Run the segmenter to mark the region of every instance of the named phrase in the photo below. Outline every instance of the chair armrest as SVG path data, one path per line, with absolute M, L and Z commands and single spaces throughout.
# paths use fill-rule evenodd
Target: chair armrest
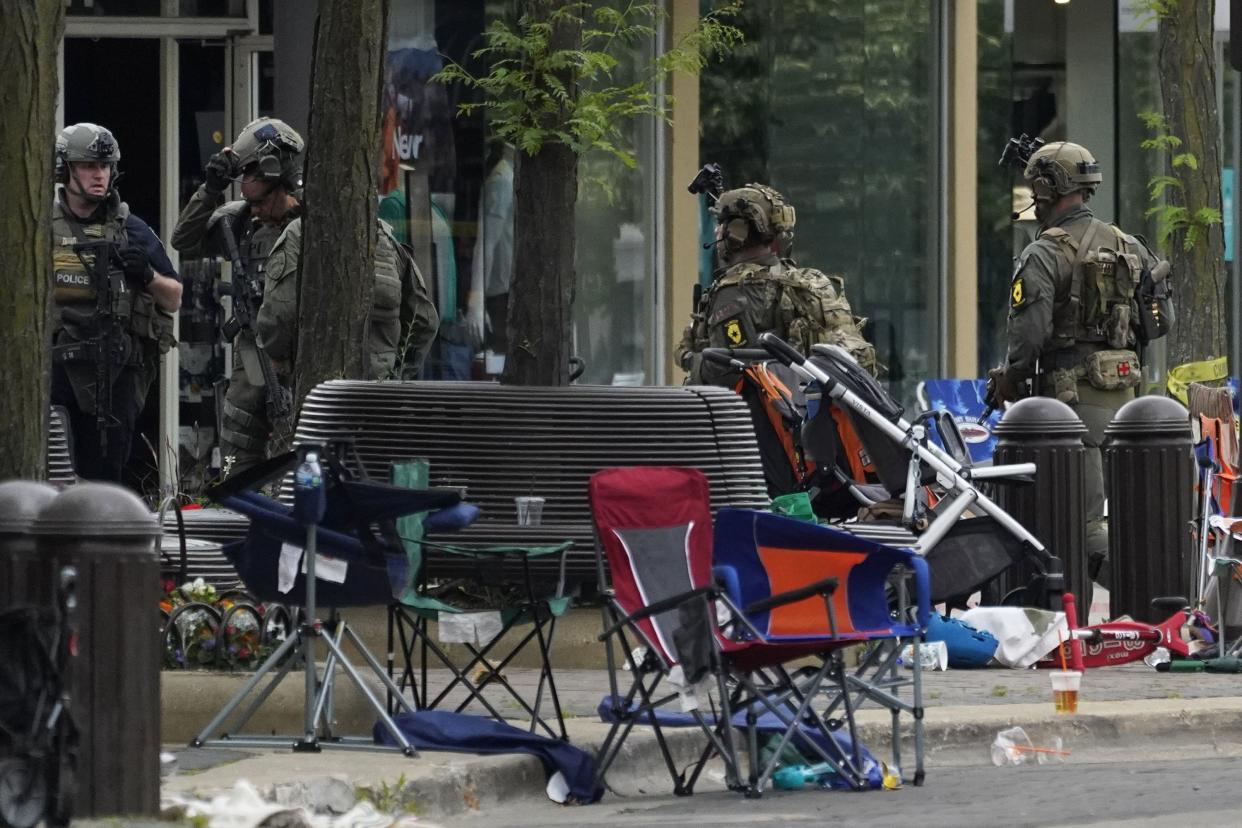
M 678 607 L 691 600 L 702 597 L 714 598 L 719 594 L 719 590 L 714 586 L 703 586 L 650 604 L 624 617 L 603 631 L 596 639 L 603 642 L 620 628 L 649 617 Z
M 839 583 L 837 577 L 829 577 L 817 582 L 762 599 L 749 605 L 742 610 L 744 615 L 749 616 L 819 595 L 830 597 L 838 587 Z

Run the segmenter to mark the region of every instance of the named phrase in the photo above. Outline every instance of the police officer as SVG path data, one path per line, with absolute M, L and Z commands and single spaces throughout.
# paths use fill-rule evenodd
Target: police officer
M 121 152 L 111 131 L 93 123 L 78 123 L 62 129 L 55 143 L 56 195 L 53 206 L 53 310 L 51 402 L 68 410 L 76 474 L 84 478 L 119 482 L 130 452 L 135 424 L 158 368 L 159 357 L 173 345 L 173 315 L 180 307 L 182 286 L 161 242 L 145 222 L 131 213 L 115 187 Z
M 375 256 L 375 271 L 372 304 L 367 320 L 366 342 L 360 343 L 365 357 L 365 379 L 389 379 L 415 376 L 431 346 L 438 329 L 439 317 L 423 277 L 407 248 L 396 241 L 389 226 L 380 219 Z M 303 222 L 300 216 L 291 221 L 272 248 L 266 269 L 264 299 L 258 315 L 258 328 L 261 339 L 283 382 L 291 383 L 297 345 L 299 320 L 297 314 L 299 263 L 301 256 Z
M 1144 273 L 1150 274 L 1159 262 L 1142 239 L 1095 218 L 1087 203 L 1103 179 L 1097 163 L 1085 148 L 1069 141 L 1043 145 L 1030 156 L 1023 173 L 1032 188 L 1039 233 L 1021 253 L 1011 282 L 1006 364 L 989 372 L 988 403 L 997 405 L 1032 394 L 1054 397 L 1070 405 L 1087 427 L 1086 482 L 1087 548 L 1095 581 L 1104 583 L 1108 545 L 1107 524 L 1104 518 L 1104 485 L 1100 447 L 1104 431 L 1118 409 L 1133 397 L 1141 380 L 1134 292 Z
M 800 268 L 780 255 L 793 239 L 795 211 L 776 190 L 758 183 L 722 193 L 711 211 L 717 219 L 716 238 L 719 267 L 712 285 L 704 292 L 678 347 L 677 358 L 692 384 L 715 384 L 734 388 L 739 378 L 735 370 L 702 359 L 703 348 L 757 348 L 759 334 L 772 331 L 805 352 L 815 343 L 839 344 L 847 348 L 870 371 L 875 372 L 875 349 L 861 336 L 861 321 L 853 317 L 841 277 L 829 277 L 815 269 Z
M 196 257 L 228 256 L 222 233 L 232 233 L 245 270 L 262 285 L 266 261 L 278 237 L 299 212 L 304 139 L 283 121 L 266 117 L 255 120 L 243 128 L 232 145 L 213 155 L 205 167 L 205 179 L 182 212 L 172 236 L 172 245 L 184 255 Z M 267 391 L 252 331 L 241 328 L 233 341 L 233 365 L 220 425 L 220 447 L 223 460 L 231 470 L 241 470 L 264 460 L 273 427 L 267 412 Z M 225 189 L 239 176 L 242 199 L 225 203 Z M 250 301 L 253 309 L 258 310 L 261 297 L 244 297 L 235 293 L 233 301 Z

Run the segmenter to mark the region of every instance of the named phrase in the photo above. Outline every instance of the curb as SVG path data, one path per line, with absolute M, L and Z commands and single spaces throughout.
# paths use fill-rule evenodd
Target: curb
M 1071 751 L 1149 749 L 1155 741 L 1164 746 L 1191 746 L 1213 750 L 1230 745 L 1242 751 L 1242 697 L 1084 702 L 1076 716 L 1054 714 L 1049 703 L 928 707 L 924 717 L 926 763 L 930 782 L 938 765 L 987 764 L 990 745 L 999 729 L 1021 725 L 1037 743 L 1058 735 Z M 402 786 L 404 800 L 416 803 L 420 815 L 433 819 L 504 807 L 516 799 L 544 800 L 544 769 L 537 757 L 521 755 L 477 756 L 425 753 L 421 757 L 433 757 Z M 185 745 L 242 683 L 245 676 L 165 673 L 162 688 L 162 741 Z M 644 727 L 633 730 L 608 775 L 609 787 L 618 794 L 671 794 L 672 786 L 654 735 Z M 301 728 L 302 690 L 300 675 L 291 675 L 256 715 L 248 731 L 296 733 Z M 368 733 L 375 718 L 360 695 L 344 680 L 335 699 L 336 721 L 341 732 Z M 885 711 L 865 708 L 857 714 L 858 736 L 879 759 L 891 756 L 891 718 Z M 678 770 L 696 759 L 704 741 L 698 728 L 667 728 L 665 732 Z M 595 754 L 607 730 L 603 723 L 579 717 L 569 721 L 575 745 Z M 901 759 L 908 764 L 913 756 L 913 736 L 908 714 L 902 721 Z M 262 758 L 273 765 L 284 761 L 279 752 Z M 709 778 L 699 784 L 704 789 L 716 786 Z M 377 773 L 374 784 L 386 777 Z

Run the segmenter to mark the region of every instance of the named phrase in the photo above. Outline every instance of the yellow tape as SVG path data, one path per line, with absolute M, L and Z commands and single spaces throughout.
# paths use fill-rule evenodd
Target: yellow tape
M 1168 373 L 1167 387 L 1170 394 L 1184 404 L 1188 404 L 1188 387 L 1193 382 L 1208 382 L 1222 380 L 1228 376 L 1228 364 L 1227 357 L 1222 356 L 1214 359 L 1182 364 L 1170 369 Z

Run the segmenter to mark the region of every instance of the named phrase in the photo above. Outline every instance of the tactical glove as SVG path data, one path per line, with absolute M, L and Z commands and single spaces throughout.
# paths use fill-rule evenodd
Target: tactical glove
M 235 172 L 234 167 L 234 157 L 230 149 L 226 148 L 211 156 L 205 167 L 205 184 L 207 191 L 213 194 L 222 193 L 230 184 Z
M 120 251 L 119 255 L 126 280 L 135 290 L 144 288 L 150 284 L 155 275 L 147 254 L 143 248 L 135 246 L 128 246 Z
M 985 395 L 985 403 L 992 408 L 1000 408 L 1005 402 L 1018 400 L 1022 395 L 1017 384 L 1004 368 L 989 369 Z

